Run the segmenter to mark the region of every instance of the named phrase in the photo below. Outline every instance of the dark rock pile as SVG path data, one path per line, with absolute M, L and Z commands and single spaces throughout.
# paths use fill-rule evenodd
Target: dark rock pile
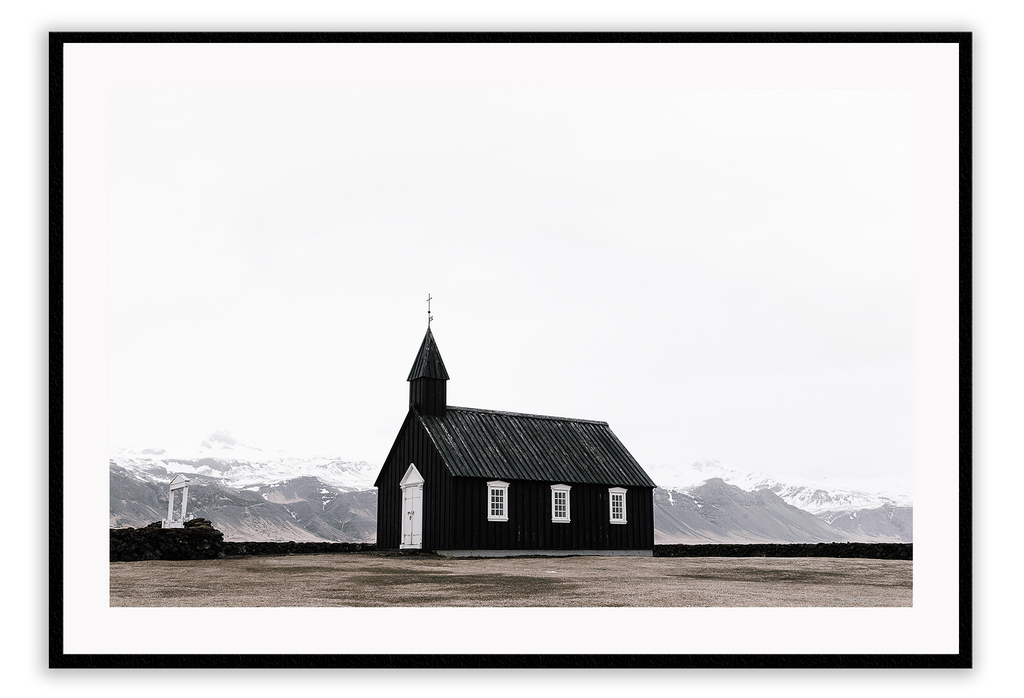
M 162 528 L 160 522 L 154 522 L 143 528 L 110 529 L 110 561 L 130 561 L 159 559 L 172 560 L 216 559 L 225 557 L 224 550 L 223 533 L 214 528 L 209 520 L 196 518 L 185 522 L 183 528 Z
M 142 528 L 110 529 L 110 561 L 221 559 L 227 557 L 369 552 L 377 551 L 374 543 L 286 542 L 224 542 L 222 532 L 215 529 L 210 521 L 202 518 L 195 518 L 184 523 L 184 528 L 168 529 L 162 528 L 161 522 L 154 522 Z
M 913 560 L 911 543 L 887 543 L 883 544 L 844 542 L 842 543 L 788 544 L 679 544 L 655 545 L 653 551 L 654 557 L 819 557 L 842 558 L 863 558 L 905 560 Z

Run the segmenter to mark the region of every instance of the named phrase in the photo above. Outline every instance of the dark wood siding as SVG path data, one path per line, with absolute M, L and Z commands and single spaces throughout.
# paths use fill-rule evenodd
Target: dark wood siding
M 509 479 L 508 508 L 509 521 L 488 522 L 488 478 L 453 477 L 419 418 L 410 411 L 377 479 L 378 493 L 377 545 L 381 549 L 398 549 L 401 543 L 402 499 L 400 483 L 410 463 L 414 463 L 424 479 L 422 547 L 426 550 L 651 550 L 654 544 L 653 487 L 626 487 L 627 524 L 610 524 L 609 485 L 585 483 L 562 483 Z M 551 484 L 570 484 L 570 523 L 551 522 Z
M 421 414 L 442 418 L 446 415 L 446 381 L 432 378 L 419 378 L 410 382 L 410 407 L 418 409 Z
M 377 480 L 378 494 L 377 545 L 379 549 L 398 549 L 401 542 L 402 495 L 400 483 L 411 463 L 415 464 L 424 479 L 423 494 L 422 549 L 447 549 L 451 531 L 450 512 L 453 508 L 452 489 L 452 479 L 419 421 L 410 412 Z
M 645 550 L 654 548 L 653 488 L 627 488 L 627 524 L 610 524 L 609 486 L 575 483 L 570 492 L 570 523 L 557 523 L 551 521 L 551 485 L 560 483 L 522 481 L 509 481 L 508 522 L 495 522 L 487 520 L 487 478 L 451 478 L 451 495 L 459 504 L 450 547 L 440 549 L 553 550 Z

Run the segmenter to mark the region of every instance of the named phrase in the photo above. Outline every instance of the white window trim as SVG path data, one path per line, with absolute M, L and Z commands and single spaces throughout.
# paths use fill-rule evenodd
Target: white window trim
M 551 485 L 552 496 L 551 501 L 551 514 L 553 523 L 571 523 L 570 494 L 571 486 L 563 484 Z M 556 517 L 555 511 L 556 492 L 565 492 L 565 504 L 566 506 L 565 517 Z
M 508 506 L 509 508 L 508 493 L 510 483 L 498 480 L 487 482 L 487 499 L 486 503 L 489 522 L 490 521 L 508 522 Z M 492 490 L 500 490 L 502 494 L 503 510 L 504 514 L 500 516 L 496 516 L 492 514 L 491 505 Z
M 615 487 L 613 488 L 609 488 L 609 519 L 611 524 L 627 524 L 626 495 L 626 488 Z M 613 499 L 614 495 L 622 495 L 622 518 L 618 519 L 614 518 L 614 514 Z

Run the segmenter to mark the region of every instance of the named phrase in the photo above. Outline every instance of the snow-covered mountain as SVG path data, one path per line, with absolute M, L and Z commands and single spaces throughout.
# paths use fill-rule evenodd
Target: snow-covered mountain
M 700 484 L 682 491 L 658 488 L 655 492 L 655 538 L 658 543 L 795 543 L 844 542 L 861 538 L 831 526 L 812 514 L 787 503 L 768 489 L 752 492 L 743 490 L 718 478 L 712 478 Z
M 205 438 L 197 448 L 172 451 L 149 448 L 136 452 L 125 448 L 115 448 L 111 455 L 111 461 L 145 481 L 164 477 L 166 473 L 181 473 L 187 476 L 198 475 L 219 480 L 225 486 L 238 489 L 248 489 L 266 485 L 278 484 L 301 477 L 315 477 L 325 484 L 346 491 L 370 490 L 381 466 L 361 461 L 355 462 L 328 455 L 299 455 L 263 449 L 254 445 L 241 443 L 228 431 L 218 431 Z
M 192 449 L 114 449 L 110 457 L 110 526 L 143 526 L 166 516 L 167 484 L 178 473 L 190 478 L 189 514 L 209 519 L 230 540 L 286 540 L 373 541 L 376 535 L 376 492 L 372 485 L 381 466 L 328 455 L 307 456 L 274 451 L 243 443 L 228 432 L 218 430 Z M 912 504 L 909 496 L 898 488 L 832 483 L 824 485 L 789 476 L 739 472 L 725 467 L 716 461 L 704 461 L 687 468 L 647 468 L 659 488 L 655 492 L 655 542 L 753 542 L 912 541 Z
M 190 478 L 188 514 L 208 519 L 225 534 L 225 540 L 254 541 L 258 540 L 373 542 L 376 535 L 376 492 L 372 487 L 380 466 L 328 456 L 304 456 L 267 450 L 251 444 L 242 444 L 226 431 L 212 433 L 197 448 L 174 450 L 151 448 L 135 451 L 124 448 L 114 449 L 110 457 L 110 526 L 143 526 L 166 517 L 167 483 L 178 473 Z
M 685 502 L 702 497 L 708 483 L 720 482 L 753 494 L 771 492 L 786 504 L 811 514 L 828 526 L 834 536 L 845 536 L 844 540 L 912 542 L 912 500 L 906 487 L 899 482 L 842 482 L 825 480 L 814 482 L 797 476 L 763 473 L 749 473 L 728 468 L 715 460 L 694 463 L 689 467 L 648 468 L 648 472 L 662 491 L 667 493 L 660 510 L 656 493 L 656 510 L 662 511 L 663 521 L 670 521 L 680 513 L 674 506 L 666 508 L 665 503 Z M 686 537 L 680 530 L 671 535 L 681 542 Z M 709 533 L 702 532 L 694 536 L 700 540 Z M 725 491 L 716 485 L 716 492 Z M 750 521 L 751 530 L 757 527 Z M 769 525 L 762 521 L 758 526 Z
M 716 478 L 750 492 L 770 490 L 788 503 L 825 519 L 832 515 L 838 516 L 862 509 L 872 509 L 885 506 L 902 507 L 912 506 L 912 500 L 905 487 L 897 483 L 832 481 L 826 478 L 815 482 L 798 476 L 759 472 L 749 473 L 727 468 L 716 460 L 696 462 L 688 467 L 667 467 L 648 469 L 650 475 L 661 488 L 684 491 Z

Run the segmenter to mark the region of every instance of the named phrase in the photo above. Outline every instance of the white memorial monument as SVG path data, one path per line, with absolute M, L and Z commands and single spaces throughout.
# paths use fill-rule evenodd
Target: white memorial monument
M 169 487 L 168 513 L 166 519 L 162 521 L 162 528 L 183 528 L 186 517 L 186 513 L 188 498 L 188 488 L 190 481 L 182 475 L 178 474 L 171 481 Z M 175 492 L 177 490 L 183 490 L 180 517 L 179 519 L 174 519 L 173 515 Z

